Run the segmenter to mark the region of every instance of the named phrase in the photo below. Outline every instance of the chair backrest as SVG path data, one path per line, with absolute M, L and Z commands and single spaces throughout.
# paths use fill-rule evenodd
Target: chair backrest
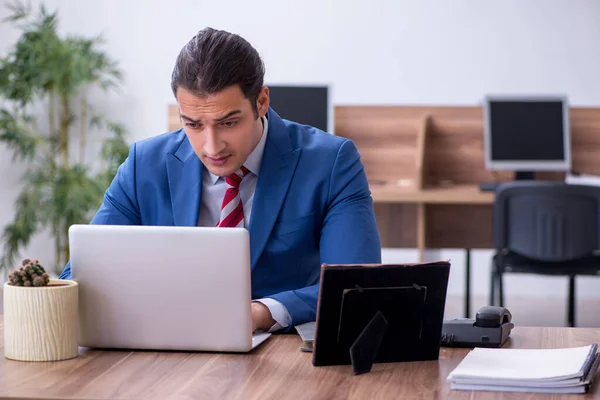
M 531 181 L 515 181 L 502 184 L 497 189 L 494 207 L 494 245 L 498 251 L 509 250 L 524 256 L 544 261 L 568 261 L 591 255 L 595 250 L 600 249 L 599 236 L 600 218 L 600 187 L 568 184 L 561 182 Z

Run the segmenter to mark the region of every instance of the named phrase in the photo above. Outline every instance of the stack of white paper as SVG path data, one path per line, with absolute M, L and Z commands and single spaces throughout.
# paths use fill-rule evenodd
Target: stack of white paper
M 469 390 L 554 393 L 586 393 L 597 369 L 600 358 L 597 352 L 598 344 L 593 344 L 588 346 L 572 348 L 554 349 L 520 349 L 476 348 L 470 352 L 453 371 L 449 374 L 448 379 L 451 383 L 451 389 Z

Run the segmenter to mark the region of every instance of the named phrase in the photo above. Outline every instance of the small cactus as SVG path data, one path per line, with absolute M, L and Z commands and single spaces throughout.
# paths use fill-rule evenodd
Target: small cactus
M 49 282 L 49 275 L 40 264 L 38 260 L 34 260 L 24 259 L 21 267 L 17 270 L 13 270 L 8 277 L 8 284 L 14 286 L 36 287 L 47 286 Z

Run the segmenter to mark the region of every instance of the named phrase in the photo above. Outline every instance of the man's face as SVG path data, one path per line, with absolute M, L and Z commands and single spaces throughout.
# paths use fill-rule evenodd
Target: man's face
M 261 139 L 263 131 L 263 126 L 260 118 L 266 114 L 269 105 L 268 88 L 263 87 L 258 98 L 258 119 L 254 113 L 250 102 L 243 94 L 239 86 L 235 85 L 227 88 L 217 93 L 200 97 L 182 88 L 177 89 L 177 99 L 184 130 L 196 154 L 207 169 L 217 176 L 227 176 L 234 172 L 241 167 Z

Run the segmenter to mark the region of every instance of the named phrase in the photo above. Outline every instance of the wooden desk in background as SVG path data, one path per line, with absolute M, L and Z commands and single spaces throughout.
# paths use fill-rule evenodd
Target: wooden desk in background
M 441 348 L 439 361 L 375 364 L 371 373 L 354 377 L 350 366 L 312 367 L 311 354 L 299 351 L 301 341 L 298 335 L 275 335 L 251 353 L 239 354 L 97 350 L 81 349 L 79 358 L 57 362 L 19 362 L 5 359 L 3 349 L 3 327 L 0 315 L 0 399 L 30 398 L 43 399 L 135 399 L 153 400 L 196 399 L 364 399 L 372 398 L 383 399 L 523 399 L 554 398 L 580 400 L 591 398 L 600 399 L 600 393 L 596 382 L 588 395 L 554 396 L 517 393 L 451 391 L 446 378 L 467 353 L 468 349 Z M 600 339 L 600 329 L 582 328 L 536 328 L 516 327 L 506 348 L 555 348 L 587 345 Z

